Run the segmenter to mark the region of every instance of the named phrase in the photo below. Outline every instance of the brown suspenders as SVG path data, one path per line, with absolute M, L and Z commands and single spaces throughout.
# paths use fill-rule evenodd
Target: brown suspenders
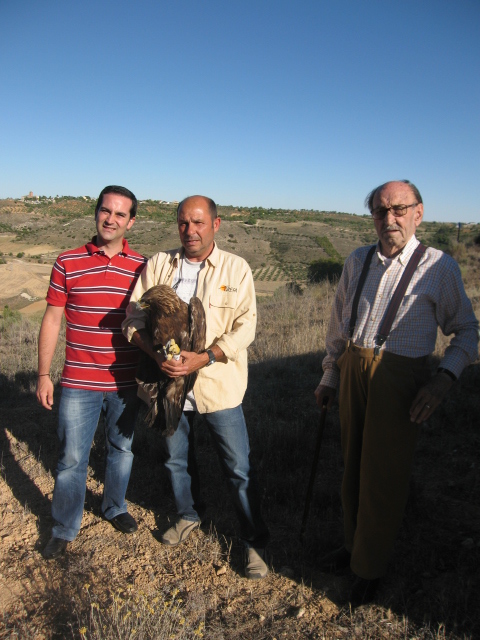
M 383 318 L 378 332 L 375 338 L 375 345 L 374 349 L 376 356 L 387 339 L 399 307 L 407 288 L 423 254 L 425 253 L 426 247 L 420 243 L 416 248 L 411 257 L 404 271 L 392 297 Z M 361 293 L 367 277 L 372 257 L 376 248 L 376 244 L 369 249 L 357 286 L 352 306 L 352 312 L 349 325 L 349 332 L 348 336 L 349 342 L 352 338 L 357 318 L 358 308 Z

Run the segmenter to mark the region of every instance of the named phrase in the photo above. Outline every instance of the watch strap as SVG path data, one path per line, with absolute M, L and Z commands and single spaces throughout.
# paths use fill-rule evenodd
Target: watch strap
M 209 358 L 209 360 L 206 366 L 209 366 L 216 362 L 216 358 L 212 350 L 210 349 L 206 349 L 205 351 L 207 354 Z

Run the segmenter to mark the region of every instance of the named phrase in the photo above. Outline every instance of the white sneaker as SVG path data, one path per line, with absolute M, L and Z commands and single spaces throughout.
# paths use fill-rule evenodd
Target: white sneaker
M 245 576 L 249 579 L 256 580 L 265 578 L 269 571 L 268 567 L 265 561 L 265 549 L 247 547 L 245 551 Z
M 200 522 L 188 520 L 181 518 L 183 519 L 178 520 L 176 524 L 167 530 L 161 537 L 161 542 L 166 545 L 171 546 L 175 546 L 185 541 L 193 531 L 200 526 Z

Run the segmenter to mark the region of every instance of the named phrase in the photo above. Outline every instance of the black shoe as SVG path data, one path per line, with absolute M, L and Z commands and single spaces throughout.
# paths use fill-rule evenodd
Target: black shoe
M 322 557 L 319 562 L 319 567 L 321 571 L 328 572 L 334 572 L 339 570 L 344 569 L 350 566 L 351 555 L 343 545 L 342 547 Z
M 127 512 L 118 515 L 113 518 L 109 521 L 115 528 L 125 534 L 129 534 L 133 533 L 138 530 L 138 525 L 132 516 Z
M 374 598 L 380 582 L 378 578 L 372 580 L 364 579 L 358 576 L 356 576 L 350 592 L 349 601 L 353 609 L 354 608 L 372 602 Z
M 65 551 L 68 545 L 68 541 L 60 538 L 51 537 L 43 552 L 43 557 L 48 560 L 57 558 L 62 555 Z

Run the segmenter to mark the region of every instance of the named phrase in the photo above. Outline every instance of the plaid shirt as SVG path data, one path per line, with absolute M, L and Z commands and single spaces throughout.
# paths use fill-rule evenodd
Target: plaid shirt
M 453 258 L 434 248 L 427 248 L 410 282 L 399 308 L 388 338 L 382 348 L 396 354 L 414 358 L 431 354 L 435 348 L 438 326 L 445 335 L 455 334 L 439 365 L 449 370 L 458 377 L 466 365 L 475 360 L 478 354 L 478 322 L 465 292 L 458 265 Z M 419 241 L 413 236 L 398 256 L 389 262 L 380 254 L 380 244 L 372 258 L 368 274 L 359 302 L 357 320 L 352 340 L 359 347 L 374 348 L 375 338 L 388 305 L 404 270 Z M 323 361 L 324 374 L 321 383 L 335 389 L 339 381 L 339 372 L 336 362 L 345 350 L 353 301 L 358 281 L 370 246 L 358 248 L 347 258 L 337 289 L 326 340 L 327 355 Z

